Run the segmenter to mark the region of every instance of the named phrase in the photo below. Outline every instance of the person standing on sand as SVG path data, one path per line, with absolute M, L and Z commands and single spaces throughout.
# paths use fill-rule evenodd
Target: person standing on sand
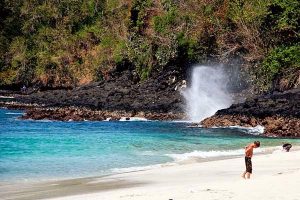
M 260 142 L 258 141 L 254 141 L 254 143 L 252 143 L 245 147 L 245 160 L 246 170 L 242 175 L 243 178 L 246 179 L 250 179 L 250 175 L 252 174 L 252 163 L 251 159 L 253 155 L 253 149 L 256 148 L 260 147 Z

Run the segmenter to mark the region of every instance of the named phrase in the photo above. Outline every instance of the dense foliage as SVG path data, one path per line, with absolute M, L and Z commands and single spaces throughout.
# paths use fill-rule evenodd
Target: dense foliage
M 260 88 L 268 89 L 276 77 L 293 77 L 293 83 L 285 86 L 292 87 L 300 83 L 295 78 L 299 71 L 299 34 L 300 4 L 298 0 L 108 0 L 1 0 L 0 2 L 0 85 L 25 84 L 52 87 L 70 87 L 104 79 L 109 79 L 109 72 L 119 67 L 127 67 L 134 71 L 142 81 L 170 64 L 182 69 L 192 63 L 205 63 L 209 60 L 225 62 L 232 59 L 241 59 L 248 66 Z

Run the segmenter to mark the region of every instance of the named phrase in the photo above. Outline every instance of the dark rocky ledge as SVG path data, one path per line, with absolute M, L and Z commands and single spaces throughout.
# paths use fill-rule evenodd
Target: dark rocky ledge
M 47 107 L 70 107 L 72 106 L 88 108 L 94 110 L 105 110 L 109 111 L 122 110 L 129 112 L 137 112 L 146 111 L 158 113 L 178 112 L 182 112 L 182 104 L 183 100 L 179 90 L 183 82 L 178 71 L 170 69 L 166 72 L 163 72 L 159 75 L 142 82 L 137 82 L 135 77 L 136 75 L 131 71 L 127 70 L 114 75 L 113 78 L 103 81 L 97 82 L 67 90 L 55 90 L 39 91 L 32 93 L 29 95 L 17 95 L 14 100 L 21 103 L 31 104 L 35 103 L 44 105 Z
M 83 120 L 96 121 L 108 120 L 110 121 L 119 120 L 122 118 L 129 121 L 131 117 L 145 118 L 149 120 L 169 120 L 182 119 L 183 115 L 179 113 L 171 113 L 173 112 L 165 113 L 144 112 L 140 112 L 134 113 L 135 112 L 117 111 L 111 111 L 93 110 L 85 108 L 68 107 L 66 108 L 35 108 L 27 110 L 25 114 L 20 118 L 25 119 L 33 119 L 38 120 L 47 119 L 51 120 L 70 121 L 85 121 Z
M 201 125 L 205 127 L 222 126 L 233 126 L 233 125 L 249 127 L 254 127 L 258 125 L 265 126 L 264 135 L 268 136 L 291 137 L 300 137 L 300 89 L 295 89 L 287 91 L 281 93 L 277 92 L 272 94 L 263 95 L 258 97 L 247 100 L 245 103 L 235 104 L 227 109 L 220 110 L 213 116 L 206 119 L 201 122 Z
M 182 97 L 180 93 L 180 88 L 185 86 L 185 82 L 180 72 L 175 68 L 171 66 L 169 68 L 144 81 L 140 81 L 134 71 L 124 69 L 114 71 L 108 79 L 71 89 L 55 89 L 43 91 L 41 89 L 29 88 L 23 93 L 15 92 L 0 91 L 0 95 L 7 96 L 13 96 L 14 99 L 5 102 L 0 99 L 0 107 L 7 107 L 11 109 L 25 109 L 26 115 L 22 118 L 41 119 L 68 120 L 104 120 L 108 118 L 115 119 L 119 119 L 122 117 L 144 117 L 148 119 L 163 120 L 167 120 L 182 119 L 184 116 L 182 107 L 183 101 Z
M 21 119 L 27 119 L 42 120 L 46 119 L 48 120 L 71 121 L 86 121 L 84 120 L 95 121 L 109 120 L 111 121 L 115 120 L 119 120 L 123 118 L 128 121 L 131 117 L 145 118 L 149 120 L 177 120 L 185 118 L 185 114 L 178 112 L 175 113 L 171 112 L 164 113 L 150 112 L 142 112 L 144 111 L 137 112 L 133 112 L 135 111 L 130 112 L 122 110 L 113 111 L 103 110 L 94 110 L 89 108 L 81 107 L 73 107 L 75 106 L 67 107 L 48 107 L 44 105 L 32 104 L 27 104 L 15 102 L 0 102 L 0 107 L 12 109 L 25 110 L 25 112 Z

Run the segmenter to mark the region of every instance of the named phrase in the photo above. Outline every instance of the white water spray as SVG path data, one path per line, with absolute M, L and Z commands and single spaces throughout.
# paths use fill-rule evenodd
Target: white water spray
M 199 122 L 204 119 L 215 114 L 215 112 L 221 109 L 229 107 L 232 103 L 232 99 L 226 89 L 226 83 L 228 82 L 228 78 L 225 72 L 221 67 L 216 67 L 198 66 L 193 68 L 192 74 L 192 78 L 190 86 L 183 91 L 182 93 L 186 101 L 186 111 L 190 120 L 193 122 Z

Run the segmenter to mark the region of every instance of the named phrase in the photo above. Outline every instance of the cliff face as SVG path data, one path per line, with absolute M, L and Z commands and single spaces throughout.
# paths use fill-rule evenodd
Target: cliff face
M 264 134 L 268 136 L 277 136 L 300 137 L 300 89 L 295 89 L 282 92 L 278 92 L 271 94 L 261 96 L 248 100 L 244 103 L 232 105 L 230 108 L 218 111 L 215 115 L 202 121 L 201 123 L 204 127 L 221 126 L 233 126 L 233 125 L 254 127 L 258 125 L 261 125 L 265 127 Z
M 131 72 L 135 72 L 140 83 L 151 78 L 158 72 L 163 72 L 167 67 L 172 66 L 176 67 L 178 71 L 195 63 L 206 63 L 211 60 L 221 63 L 225 63 L 236 59 L 240 60 L 244 70 L 249 72 L 258 92 L 265 91 L 274 86 L 281 90 L 291 89 L 300 84 L 298 79 L 300 58 L 299 37 L 299 29 L 300 3 L 296 0 L 241 0 L 237 1 L 219 0 L 177 0 L 101 0 L 51 1 L 12 0 L 0 2 L 0 86 L 14 86 L 19 87 L 23 85 L 50 89 L 57 88 L 71 88 L 110 79 L 109 74 L 116 69 L 124 66 L 129 67 Z

